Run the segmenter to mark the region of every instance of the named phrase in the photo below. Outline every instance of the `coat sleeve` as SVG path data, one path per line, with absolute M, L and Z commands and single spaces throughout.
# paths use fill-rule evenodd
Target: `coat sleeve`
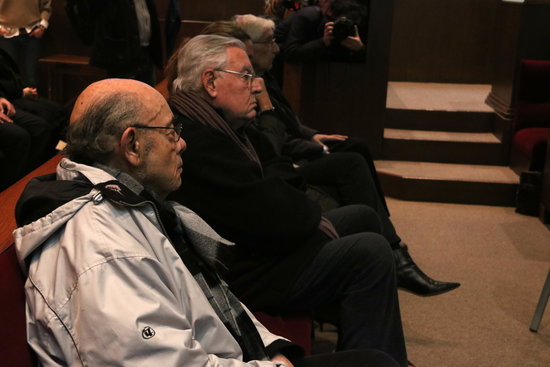
M 187 143 L 187 149 L 183 154 L 183 163 L 182 184 L 179 190 L 170 197 L 195 211 L 223 237 L 243 245 L 247 242 L 263 247 L 267 251 L 285 251 L 293 246 L 296 240 L 301 240 L 311 235 L 317 229 L 321 214 L 319 206 L 307 198 L 306 194 L 293 183 L 300 180 L 298 173 L 267 174 L 262 167 L 248 158 L 233 141 L 217 131 L 193 122 L 184 124 L 184 138 Z M 272 167 L 281 162 L 276 159 L 270 162 Z M 261 252 L 262 248 L 255 247 Z

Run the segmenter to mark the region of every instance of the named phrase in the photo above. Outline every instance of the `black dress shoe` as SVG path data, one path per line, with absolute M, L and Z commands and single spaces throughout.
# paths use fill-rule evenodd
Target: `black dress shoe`
M 435 280 L 426 275 L 415 263 L 409 254 L 407 246 L 401 246 L 400 248 L 392 250 L 396 264 L 397 274 L 398 288 L 408 291 L 416 295 L 425 297 L 438 295 L 452 290 L 460 286 L 460 283 L 450 282 L 443 282 Z

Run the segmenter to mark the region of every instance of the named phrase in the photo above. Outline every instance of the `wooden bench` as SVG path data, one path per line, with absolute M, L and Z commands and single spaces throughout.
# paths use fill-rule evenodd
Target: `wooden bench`
M 91 82 L 101 79 L 105 77 L 105 71 L 90 65 L 88 56 L 67 54 L 55 54 L 38 59 L 40 64 L 45 65 L 47 74 L 47 98 L 61 104 L 65 104 L 69 100 L 76 95 Z M 66 77 L 71 76 L 71 81 Z M 72 85 L 68 87 L 69 81 Z
M 17 261 L 12 234 L 16 227 L 14 214 L 16 202 L 27 183 L 34 177 L 55 172 L 55 168 L 61 157 L 58 154 L 2 192 L 0 194 L 0 300 L 0 323 L 5 330 L 9 331 L 9 335 L 0 338 L 1 364 L 6 366 L 29 367 L 34 366 L 34 356 L 26 341 L 25 312 L 24 277 Z

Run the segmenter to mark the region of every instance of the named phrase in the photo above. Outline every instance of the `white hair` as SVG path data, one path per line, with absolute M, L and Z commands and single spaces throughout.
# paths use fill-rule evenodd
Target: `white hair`
M 225 37 L 216 35 L 200 35 L 192 38 L 178 51 L 177 64 L 177 76 L 174 80 L 172 86 L 174 91 L 198 91 L 202 89 L 201 79 L 202 71 L 207 68 L 224 69 L 227 62 L 226 48 L 235 47 L 240 48 L 246 51 L 244 43 L 234 38 Z
M 243 15 L 237 15 L 232 18 L 251 38 L 253 42 L 260 41 L 269 30 L 273 30 L 275 28 L 275 24 L 272 20 L 260 17 L 250 14 Z

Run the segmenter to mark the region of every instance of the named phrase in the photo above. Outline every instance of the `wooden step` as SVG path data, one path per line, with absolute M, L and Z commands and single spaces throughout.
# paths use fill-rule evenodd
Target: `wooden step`
M 395 129 L 384 129 L 383 159 L 394 160 L 404 160 L 449 163 L 481 164 L 486 165 L 508 165 L 508 148 L 491 132 L 466 132 L 432 131 Z
M 375 163 L 386 195 L 405 200 L 438 202 L 506 206 L 514 206 L 517 187 L 520 179 L 509 167 L 485 165 L 456 164 L 383 160 L 379 160 Z
M 491 112 L 483 112 L 424 110 L 402 109 L 394 109 L 390 108 L 386 110 L 386 127 L 400 129 L 430 130 L 443 131 L 472 132 L 490 132 L 494 130 L 494 122 L 495 114 Z

